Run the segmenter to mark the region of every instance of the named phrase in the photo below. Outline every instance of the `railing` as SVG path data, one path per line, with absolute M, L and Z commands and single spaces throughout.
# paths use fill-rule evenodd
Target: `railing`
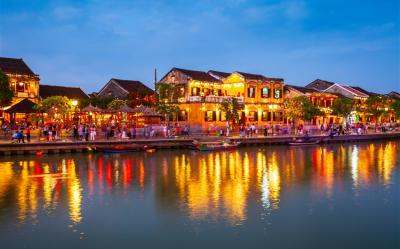
M 188 102 L 195 102 L 214 103 L 221 103 L 225 100 L 229 100 L 233 98 L 238 99 L 236 100 L 240 103 L 244 103 L 244 97 L 240 97 L 224 96 L 189 96 L 188 98 Z

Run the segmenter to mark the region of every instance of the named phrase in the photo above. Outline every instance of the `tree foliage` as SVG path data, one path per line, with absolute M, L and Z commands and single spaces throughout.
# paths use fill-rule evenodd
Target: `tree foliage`
M 387 97 L 379 95 L 375 95 L 377 96 L 371 96 L 366 100 L 364 104 L 365 106 L 365 112 L 367 113 L 375 119 L 375 122 L 377 122 L 380 116 L 385 115 L 385 114 L 388 110 L 388 106 L 389 106 Z
M 400 99 L 396 99 L 391 105 L 391 107 L 393 110 L 395 114 L 396 118 L 400 118 Z
M 233 124 L 234 124 L 239 121 L 240 117 L 239 112 L 240 111 L 244 109 L 244 105 L 238 102 L 239 101 L 235 98 L 230 98 L 232 99 L 227 99 L 222 102 L 221 105 L 221 111 L 225 112 L 226 116 L 226 120 L 229 121 L 233 122 Z
M 115 99 L 113 100 L 109 103 L 107 107 L 111 109 L 117 110 L 118 109 L 125 105 L 127 105 L 127 101 L 125 100 Z
M 180 96 L 180 91 L 178 87 L 176 85 L 168 83 L 157 83 L 156 88 L 156 101 L 158 101 L 168 103 L 172 103 L 177 102 L 177 101 Z
M 90 103 L 93 107 L 94 106 L 98 107 L 102 109 L 106 109 L 108 106 L 108 104 L 114 99 L 111 97 L 104 97 L 92 96 L 92 97 L 85 99 L 81 100 L 78 107 L 83 108 L 89 105 Z
M 179 95 L 179 90 L 175 85 L 167 83 L 157 83 L 156 88 L 155 109 L 158 112 L 164 115 L 165 115 L 167 121 L 169 121 L 169 117 L 173 115 L 173 114 L 177 114 L 180 110 L 178 106 L 173 103 L 176 103 L 180 94 Z
M 44 99 L 40 102 L 40 104 L 34 106 L 34 109 L 38 110 L 38 111 L 54 113 L 66 114 L 66 113 L 74 111 L 73 108 L 72 101 L 68 98 L 64 96 L 52 96 Z
M 0 69 L 0 107 L 2 107 L 10 105 L 12 101 L 12 98 L 14 94 L 10 86 L 9 80 L 6 74 Z
M 354 109 L 354 104 L 355 104 L 354 100 L 347 98 L 338 98 L 333 102 L 332 109 L 332 114 L 336 115 L 340 117 L 347 118 L 351 113 Z
M 308 98 L 309 97 L 303 96 L 299 96 L 286 100 L 285 105 L 285 110 L 286 116 L 292 120 L 296 121 L 297 120 L 303 120 L 308 121 L 312 120 L 315 116 L 323 115 L 323 113 L 318 107 L 314 106 Z

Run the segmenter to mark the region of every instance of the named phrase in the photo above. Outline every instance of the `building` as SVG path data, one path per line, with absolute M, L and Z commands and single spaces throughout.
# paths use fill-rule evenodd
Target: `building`
M 260 125 L 270 123 L 274 123 L 283 122 L 283 79 L 279 78 L 269 78 L 262 75 L 239 72 L 228 73 L 211 70 L 207 72 L 177 68 L 173 68 L 158 82 L 171 84 L 178 88 L 180 93 L 174 104 L 178 104 L 181 112 L 177 117 L 178 121 L 187 121 L 193 127 L 200 129 L 208 129 L 211 125 L 216 126 L 225 125 L 226 121 L 225 113 L 221 109 L 221 104 L 224 100 L 228 100 L 234 98 L 240 103 L 244 104 L 244 108 L 240 115 L 240 122 L 244 123 L 249 122 Z
M 105 84 L 97 94 L 97 97 L 101 97 L 105 98 L 110 97 L 116 99 L 126 99 L 128 98 L 143 99 L 147 101 L 154 102 L 154 91 L 141 82 L 139 81 L 118 79 L 112 78 Z
M 24 108 L 33 106 L 38 103 L 39 99 L 39 82 L 40 80 L 39 75 L 35 74 L 23 60 L 24 59 L 10 58 L 0 57 L 0 68 L 8 77 L 11 89 L 13 90 L 14 94 L 11 105 L 0 110 L 0 116 L 1 120 L 12 120 L 21 119 L 25 118 L 26 114 L 34 112 L 33 108 L 24 109 Z
M 318 107 L 324 114 L 324 116 L 319 116 L 313 119 L 311 123 L 315 125 L 328 124 L 339 122 L 338 117 L 332 114 L 332 107 L 334 102 L 338 97 L 337 95 L 326 92 L 322 92 L 317 90 L 313 88 L 308 88 L 299 86 L 289 85 L 284 85 L 285 93 L 284 91 L 285 100 L 288 99 L 300 96 L 306 96 L 314 106 Z
M 89 96 L 79 87 L 68 87 L 64 86 L 46 85 L 40 85 L 39 88 L 39 95 L 40 99 L 43 99 L 54 96 L 64 96 L 72 100 L 81 100 L 89 98 Z
M 360 103 L 361 103 L 367 99 L 370 95 L 363 89 L 358 87 L 352 87 L 347 85 L 343 85 L 336 83 L 319 79 L 317 79 L 312 82 L 305 86 L 305 87 L 310 89 L 314 89 L 321 92 L 325 92 L 329 93 L 338 94 L 351 99 L 355 100 Z

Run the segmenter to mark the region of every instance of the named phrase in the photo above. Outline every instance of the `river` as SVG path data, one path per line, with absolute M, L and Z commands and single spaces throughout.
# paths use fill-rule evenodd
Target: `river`
M 400 141 L 385 141 L 369 143 L 321 145 L 301 148 L 282 146 L 247 147 L 225 152 L 199 152 L 187 150 L 161 150 L 151 154 L 139 152 L 127 154 L 67 154 L 38 156 L 0 157 L 0 247 L 5 249 L 20 248 L 259 248 L 399 248 L 400 214 Z

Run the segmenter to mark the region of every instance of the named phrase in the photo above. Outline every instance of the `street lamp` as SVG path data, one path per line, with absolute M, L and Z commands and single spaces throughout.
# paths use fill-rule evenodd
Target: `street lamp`
M 73 121 L 76 122 L 76 108 L 78 104 L 78 101 L 76 100 L 72 100 L 71 103 L 74 108 L 74 116 Z

